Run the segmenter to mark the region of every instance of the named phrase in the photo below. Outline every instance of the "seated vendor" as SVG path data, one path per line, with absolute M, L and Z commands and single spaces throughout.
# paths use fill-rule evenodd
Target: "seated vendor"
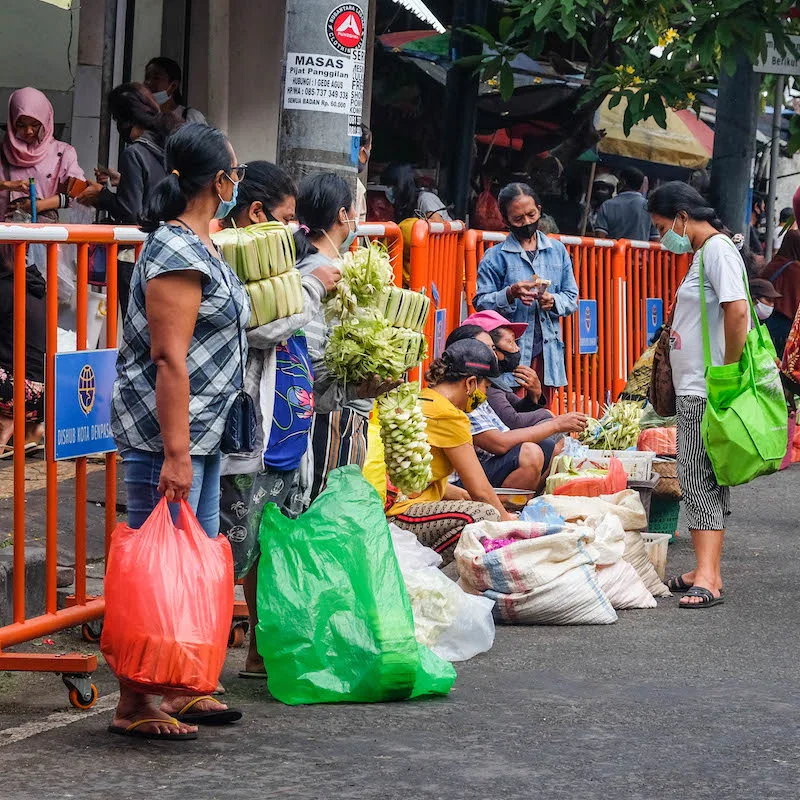
M 427 421 L 426 434 L 433 458 L 431 465 L 432 480 L 426 489 L 414 498 L 399 496 L 386 514 L 396 525 L 415 534 L 422 544 L 431 548 L 442 555 L 445 566 L 453 560 L 455 548 L 464 527 L 473 522 L 515 519 L 504 508 L 487 478 L 474 449 L 467 413 L 484 401 L 490 378 L 499 375 L 497 361 L 489 347 L 484 343 L 470 339 L 456 342 L 446 349 L 440 358 L 431 362 L 426 378 L 429 385 L 420 393 L 422 409 Z M 463 488 L 451 486 L 447 480 L 455 470 L 460 476 Z

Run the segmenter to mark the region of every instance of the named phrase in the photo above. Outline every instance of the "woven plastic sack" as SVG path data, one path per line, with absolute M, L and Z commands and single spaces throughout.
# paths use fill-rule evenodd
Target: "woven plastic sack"
M 157 694 L 176 690 L 183 694 L 209 694 L 215 690 L 225 660 L 233 608 L 233 562 L 230 546 L 225 537 L 208 538 L 188 504 L 182 500 L 177 523 L 173 522 L 166 499 L 162 499 L 138 531 L 122 524 L 113 532 L 104 586 L 106 609 L 100 648 L 119 681 L 141 691 Z
M 517 541 L 487 553 L 480 540 L 488 534 L 493 538 L 509 538 L 520 533 L 527 526 L 537 531 L 544 527 L 540 524 L 514 522 L 486 523 L 480 522 L 465 526 L 455 551 L 461 586 L 466 590 L 495 600 L 495 618 L 506 623 L 570 625 L 614 623 L 618 617 L 597 582 L 595 566 L 588 545 L 594 540 L 594 531 L 589 527 L 572 526 L 557 533 Z
M 456 676 L 453 666 L 416 642 L 413 616 L 380 498 L 355 465 L 331 471 L 326 489 L 296 521 L 285 518 L 273 503 L 265 508 L 260 529 L 261 557 L 259 563 L 257 644 L 267 669 L 269 690 L 275 698 L 289 705 L 324 702 L 380 702 L 450 692 Z
M 638 451 L 647 451 L 656 453 L 657 455 L 676 456 L 677 452 L 676 433 L 676 427 L 661 427 L 642 430 L 639 437 L 637 447 Z

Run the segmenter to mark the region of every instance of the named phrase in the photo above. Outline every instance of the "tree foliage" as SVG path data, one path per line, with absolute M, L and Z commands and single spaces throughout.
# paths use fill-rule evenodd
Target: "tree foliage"
M 788 18 L 797 0 L 507 0 L 495 32 L 474 25 L 470 32 L 486 45 L 488 52 L 472 60 L 485 79 L 497 78 L 503 98 L 509 99 L 514 87 L 512 62 L 521 52 L 536 60 L 547 56 L 552 49 L 572 48 L 575 60 L 585 64 L 586 91 L 576 117 L 576 129 L 583 127 L 584 135 L 593 130 L 591 121 L 597 109 L 610 94 L 612 107 L 625 102 L 624 123 L 626 135 L 637 122 L 651 117 L 661 126 L 666 127 L 666 107 L 699 109 L 699 93 L 715 84 L 720 68 L 733 75 L 737 57 L 744 52 L 754 64 L 766 49 L 767 35 L 772 35 L 780 52 L 796 52 L 788 36 L 796 23 Z

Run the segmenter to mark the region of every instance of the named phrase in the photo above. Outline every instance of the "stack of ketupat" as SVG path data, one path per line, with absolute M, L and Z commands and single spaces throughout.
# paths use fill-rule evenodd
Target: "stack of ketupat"
M 224 259 L 244 283 L 250 297 L 252 311 L 250 327 L 260 326 L 302 312 L 304 304 L 300 273 L 294 268 L 296 257 L 294 240 L 290 228 L 278 222 L 265 222 L 242 228 L 226 229 L 212 235 L 212 240 L 221 249 Z
M 347 383 L 359 383 L 376 375 L 386 379 L 398 379 L 425 359 L 427 344 L 423 331 L 430 309 L 430 300 L 423 294 L 393 287 L 393 271 L 386 249 L 374 242 L 369 246 L 347 254 L 341 262 L 342 279 L 335 294 L 328 304 L 328 318 L 339 322 L 333 329 L 325 355 L 326 364 L 331 372 Z M 388 477 L 396 487 L 406 494 L 421 492 L 431 481 L 431 456 L 425 430 L 425 420 L 419 405 L 419 384 L 405 384 L 383 396 L 379 402 L 381 431 Z

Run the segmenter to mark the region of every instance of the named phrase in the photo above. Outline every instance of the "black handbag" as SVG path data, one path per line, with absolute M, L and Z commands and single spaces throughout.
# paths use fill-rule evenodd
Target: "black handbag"
M 253 452 L 257 445 L 257 423 L 254 399 L 244 390 L 245 367 L 241 341 L 241 327 L 240 316 L 237 309 L 236 315 L 237 323 L 237 333 L 240 351 L 241 387 L 230 408 L 221 442 L 221 452 L 225 454 L 245 454 Z M 225 276 L 225 281 L 232 299 L 232 289 Z

